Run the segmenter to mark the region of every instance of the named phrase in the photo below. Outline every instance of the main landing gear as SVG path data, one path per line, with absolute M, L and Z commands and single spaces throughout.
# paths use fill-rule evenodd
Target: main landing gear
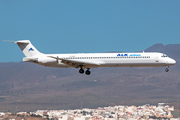
M 92 73 L 88 70 L 90 69 L 88 68 L 85 73 L 86 75 L 90 75 Z
M 79 71 L 79 73 L 83 74 L 84 72 L 85 71 L 81 68 Z
M 169 71 L 169 66 L 164 70 L 167 72 Z
M 92 73 L 88 70 L 91 68 L 87 68 L 86 72 L 85 73 L 86 75 L 90 75 Z M 83 74 L 84 72 L 85 71 L 81 68 L 80 67 L 79 73 Z

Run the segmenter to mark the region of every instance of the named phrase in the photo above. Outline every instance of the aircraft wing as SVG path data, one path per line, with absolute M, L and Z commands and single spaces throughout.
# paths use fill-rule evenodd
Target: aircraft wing
M 61 60 L 61 62 L 72 67 L 79 68 L 80 65 L 85 66 L 93 65 L 94 66 L 100 66 L 100 64 L 96 62 L 92 62 L 80 60 L 74 60 L 70 59 L 72 60 L 67 59 L 63 59 L 58 57 L 50 56 L 47 57 L 53 58 L 57 60 Z

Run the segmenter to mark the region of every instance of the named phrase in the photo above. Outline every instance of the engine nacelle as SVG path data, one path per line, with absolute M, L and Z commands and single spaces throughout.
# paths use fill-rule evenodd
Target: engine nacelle
M 23 58 L 24 63 L 25 62 L 29 62 L 40 63 L 53 63 L 57 62 L 57 60 L 53 58 L 46 57 L 34 58 L 30 57 L 27 57 Z M 59 61 L 58 62 L 59 64 Z
M 37 61 L 39 63 L 52 63 L 57 62 L 57 60 L 52 58 L 46 57 L 42 57 L 44 58 L 38 58 Z

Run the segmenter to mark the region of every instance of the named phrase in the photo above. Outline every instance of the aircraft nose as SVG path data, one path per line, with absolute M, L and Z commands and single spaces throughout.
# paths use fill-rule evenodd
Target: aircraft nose
M 173 65 L 177 63 L 176 62 L 174 59 L 170 59 L 168 62 L 168 64 L 169 64 Z

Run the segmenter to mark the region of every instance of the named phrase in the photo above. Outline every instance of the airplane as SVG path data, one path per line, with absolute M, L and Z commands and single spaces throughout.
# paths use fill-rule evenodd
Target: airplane
M 166 67 L 165 70 L 167 73 L 169 70 L 169 66 L 173 66 L 176 62 L 175 60 L 169 57 L 165 54 L 156 52 L 141 52 L 127 53 L 129 52 L 121 53 L 88 53 L 68 54 L 45 54 L 40 52 L 33 46 L 29 40 L 21 40 L 17 41 L 4 41 L 7 42 L 13 42 L 17 44 L 20 48 L 26 57 L 22 58 L 24 62 L 29 62 L 48 67 L 71 68 L 69 67 L 78 68 L 79 68 L 79 73 L 83 74 L 85 72 L 86 75 L 91 75 L 90 68 L 107 67 Z M 85 71 L 83 70 L 88 69 Z

